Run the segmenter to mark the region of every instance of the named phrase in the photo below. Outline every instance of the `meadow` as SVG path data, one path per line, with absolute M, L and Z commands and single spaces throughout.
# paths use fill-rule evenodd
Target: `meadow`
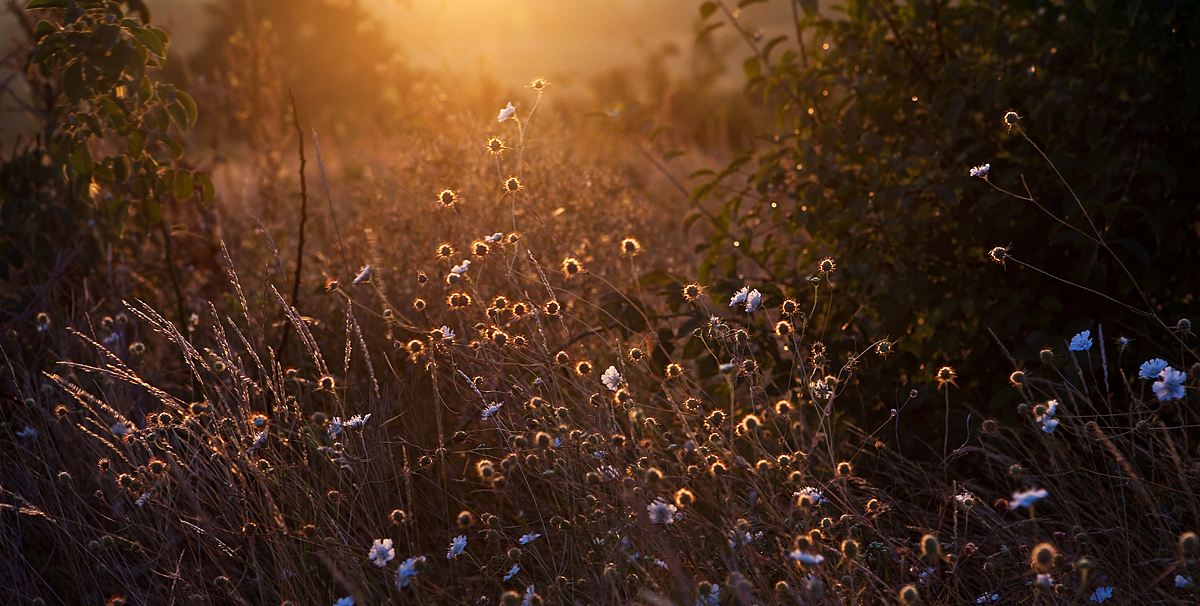
M 308 63 L 269 14 L 322 14 L 373 58 L 386 46 L 356 2 L 228 3 L 216 53 L 173 69 L 169 35 L 135 2 L 36 0 L 8 5 L 25 33 L 8 59 L 32 91 L 21 107 L 39 128 L 0 150 L 0 554 L 0 602 L 16 604 L 652 604 L 1194 604 L 1200 601 L 1200 420 L 1196 339 L 1200 199 L 1188 172 L 1200 135 L 1200 11 L 1185 1 L 1132 6 L 1108 2 L 698 2 L 688 72 L 664 68 L 672 50 L 569 86 L 541 73 L 518 82 L 460 79 L 390 61 L 332 69 Z

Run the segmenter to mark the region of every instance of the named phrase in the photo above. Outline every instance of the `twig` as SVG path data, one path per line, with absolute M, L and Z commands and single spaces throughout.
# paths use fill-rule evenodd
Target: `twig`
M 293 92 L 289 86 L 289 94 L 293 115 L 293 124 L 298 136 L 298 147 L 300 162 L 299 174 L 301 190 L 301 201 L 299 231 L 294 279 L 291 300 L 292 307 L 299 311 L 300 307 L 300 290 L 305 240 L 305 227 L 307 219 L 307 204 L 308 200 L 305 173 L 306 160 L 304 153 L 304 136 L 299 124 L 297 108 Z M 278 350 L 282 356 L 285 350 L 290 332 L 285 327 Z

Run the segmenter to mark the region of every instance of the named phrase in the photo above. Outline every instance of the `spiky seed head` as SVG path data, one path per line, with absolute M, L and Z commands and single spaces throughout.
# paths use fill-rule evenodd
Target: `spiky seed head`
M 472 302 L 472 298 L 468 293 L 462 292 L 453 292 L 447 298 L 447 305 L 452 310 L 459 310 L 470 306 Z
M 856 558 L 859 552 L 859 546 L 857 542 L 852 539 L 845 539 L 841 545 L 841 551 L 846 558 L 852 560 Z
M 437 249 L 437 257 L 442 260 L 447 259 L 454 255 L 455 251 L 452 245 L 448 243 L 440 243 Z
M 541 92 L 550 84 L 550 82 L 541 77 L 534 78 L 528 86 L 536 91 Z
M 1009 378 L 1012 385 L 1018 387 L 1024 385 L 1026 377 L 1025 373 L 1020 370 L 1012 372 Z
M 683 374 L 683 369 L 679 364 L 675 363 L 669 363 L 665 370 L 665 374 L 667 378 L 677 378 Z
M 885 357 L 893 353 L 894 349 L 894 343 L 884 340 L 879 342 L 876 346 L 876 353 L 881 356 Z
M 534 442 L 537 447 L 542 449 L 549 448 L 553 442 L 552 436 L 548 433 L 540 430 L 535 436 Z
M 456 517 L 456 523 L 459 528 L 466 528 L 472 526 L 475 521 L 475 517 L 473 513 L 468 510 L 461 510 Z
M 645 357 L 643 352 L 640 348 L 634 347 L 629 350 L 628 354 L 631 361 L 637 362 L 641 361 Z
M 570 357 L 568 353 L 564 351 L 559 351 L 555 356 L 555 363 L 559 365 L 567 365 L 570 361 Z
M 849 462 L 844 461 L 837 464 L 836 471 L 837 475 L 844 476 L 849 476 L 853 474 L 853 465 Z
M 645 470 L 645 477 L 647 484 L 653 485 L 659 483 L 663 478 L 663 474 L 661 470 L 652 466 Z
M 438 193 L 438 203 L 444 208 L 450 208 L 454 206 L 458 199 L 457 193 L 450 189 L 445 189 Z
M 780 337 L 789 337 L 793 332 L 793 328 L 790 322 L 784 320 L 776 323 L 775 328 L 775 334 Z
M 585 376 L 591 373 L 593 369 L 592 365 L 589 361 L 585 360 L 580 360 L 575 366 L 575 372 L 580 376 Z
M 428 283 L 428 276 L 422 271 L 418 271 L 416 274 L 416 279 L 419 285 L 423 286 Z
M 405 511 L 397 508 L 392 511 L 389 515 L 390 522 L 397 525 L 407 523 L 408 517 Z
M 996 263 L 1003 264 L 1008 257 L 1008 248 L 1001 246 L 996 246 L 989 251 L 988 255 L 991 260 Z
M 952 384 L 956 386 L 955 379 L 957 375 L 953 368 L 949 366 L 943 366 L 937 371 L 936 376 L 939 386 L 943 386 L 947 384 Z
M 798 312 L 798 303 L 793 299 L 788 298 L 784 300 L 781 306 L 781 310 L 783 314 L 787 316 L 791 316 Z
M 575 257 L 566 257 L 562 263 L 562 273 L 568 278 L 573 278 L 581 272 L 583 268 L 580 262 Z
M 696 301 L 703 293 L 703 289 L 698 283 L 689 283 L 682 288 L 682 292 L 683 296 L 687 301 L 692 302 Z
M 543 309 L 544 313 L 548 316 L 554 317 L 558 315 L 561 311 L 561 306 L 557 300 L 551 299 L 544 304 Z
M 511 194 L 520 191 L 523 187 L 521 180 L 517 177 L 513 176 L 506 179 L 504 183 L 504 188 L 505 192 Z
M 674 500 L 677 506 L 681 508 L 691 506 L 695 501 L 695 496 L 691 491 L 685 488 L 680 488 L 675 494 Z
M 481 241 L 474 241 L 472 244 L 472 254 L 477 257 L 484 257 L 488 255 L 491 249 L 488 243 Z
M 517 301 L 512 303 L 511 312 L 515 318 L 523 317 L 529 313 L 530 308 L 528 303 L 521 301 Z
M 509 335 L 503 330 L 496 329 L 491 333 L 490 338 L 491 342 L 497 347 L 503 348 L 509 340 Z
M 620 245 L 621 255 L 630 257 L 635 256 L 640 253 L 642 247 L 639 241 L 632 237 L 628 237 L 623 239 Z
M 833 272 L 836 268 L 836 264 L 832 258 L 826 258 L 819 262 L 819 272 L 826 274 Z
M 494 155 L 498 155 L 507 149 L 504 143 L 501 139 L 493 137 L 488 140 L 486 144 L 486 148 L 488 152 Z
M 761 420 L 756 415 L 750 414 L 743 418 L 739 426 L 744 433 L 752 433 L 758 430 L 761 426 Z
M 902 604 L 906 606 L 914 606 L 920 603 L 920 595 L 916 587 L 912 585 L 904 585 L 899 592 L 899 598 Z

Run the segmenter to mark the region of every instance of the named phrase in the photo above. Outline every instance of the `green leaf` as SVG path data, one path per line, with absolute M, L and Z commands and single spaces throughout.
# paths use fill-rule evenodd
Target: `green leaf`
M 162 210 L 160 202 L 155 198 L 151 197 L 143 201 L 140 209 L 142 218 L 149 224 L 154 224 L 162 221 Z
M 166 139 L 161 142 L 170 149 L 173 156 L 177 159 L 181 158 L 184 152 L 183 145 L 174 140 Z
M 725 21 L 718 21 L 705 27 L 698 32 L 695 38 L 695 42 L 699 43 L 713 31 L 725 25 Z
M 145 143 L 146 143 L 146 133 L 141 130 L 135 130 L 130 136 L 128 142 L 128 151 L 130 156 L 135 158 L 143 155 Z
M 177 103 L 182 107 L 186 114 L 187 118 L 187 129 L 191 129 L 196 123 L 198 116 L 198 111 L 197 106 L 193 98 L 186 92 L 180 90 L 176 92 L 177 98 Z
M 740 0 L 738 4 L 738 9 L 744 8 L 754 4 L 765 3 L 769 0 Z
M 76 61 L 67 67 L 62 76 L 63 90 L 69 103 L 73 105 L 80 102 L 87 94 L 87 86 L 83 74 L 83 65 L 82 61 Z
M 716 2 L 710 1 L 706 1 L 699 7 L 700 15 L 702 20 L 706 20 L 714 13 L 718 10 L 718 6 Z
M 185 170 L 176 171 L 174 182 L 174 192 L 177 199 L 181 202 L 190 199 L 194 192 L 194 184 L 192 172 Z
M 743 63 L 743 69 L 746 80 L 754 80 L 761 76 L 761 68 L 759 60 L 757 56 L 753 56 L 747 58 Z
M 42 20 L 35 27 L 33 38 L 35 44 L 40 43 L 43 38 L 59 31 L 58 27 L 48 21 Z
M 201 173 L 195 173 L 195 182 L 200 186 L 203 204 L 207 206 L 212 203 L 215 198 L 215 189 L 211 179 L 207 174 Z
M 124 183 L 129 178 L 131 171 L 131 165 L 129 159 L 124 156 L 114 156 L 111 160 L 113 176 L 115 181 Z
M 166 46 L 160 38 L 147 28 L 131 28 L 128 32 L 142 45 L 155 55 L 161 58 L 165 59 L 167 50 Z
M 67 8 L 68 4 L 68 0 L 30 0 L 25 7 L 27 10 L 55 8 Z
M 78 175 L 85 176 L 90 176 L 93 172 L 95 166 L 91 154 L 90 150 L 86 144 L 81 144 L 72 151 L 70 158 L 71 166 Z
M 814 16 L 819 12 L 818 0 L 799 0 L 799 4 L 806 15 L 810 16 Z

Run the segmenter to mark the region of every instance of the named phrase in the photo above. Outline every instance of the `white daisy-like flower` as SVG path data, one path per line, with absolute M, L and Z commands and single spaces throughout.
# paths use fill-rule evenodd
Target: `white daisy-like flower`
M 731 307 L 746 301 L 749 291 L 749 287 L 743 287 L 742 289 L 736 292 L 730 303 Z
M 971 168 L 970 171 L 970 177 L 986 177 L 990 169 L 990 163 L 986 163 L 986 164 Z
M 520 544 L 524 545 L 534 541 L 542 535 L 535 533 L 528 533 L 520 538 L 519 541 Z
M 665 502 L 660 496 L 647 507 L 648 519 L 653 524 L 673 524 L 676 518 L 677 507 L 672 504 Z
M 115 424 L 110 428 L 112 433 L 120 437 L 124 437 L 133 433 L 133 429 L 130 424 L 124 421 L 122 421 Z
M 824 561 L 824 557 L 819 554 L 811 554 L 798 549 L 792 551 L 789 555 L 790 558 L 806 565 L 813 565 L 822 563 Z
M 824 501 L 822 493 L 817 489 L 811 486 L 807 486 L 794 493 L 794 497 L 798 499 L 802 495 L 808 495 L 813 505 L 819 505 Z
M 748 314 L 753 312 L 760 306 L 762 299 L 762 294 L 756 289 L 747 292 L 745 303 L 745 308 Z
M 1023 492 L 1014 492 L 1009 506 L 1010 510 L 1014 510 L 1019 507 L 1028 507 L 1047 496 L 1048 492 L 1043 489 L 1034 489 Z
M 466 535 L 459 535 L 452 540 L 447 556 L 447 559 L 453 559 L 462 553 L 467 543 Z
M 362 427 L 372 414 L 369 413 L 365 416 L 357 414 L 352 417 L 343 423 L 343 427 L 356 429 Z
M 445 339 L 452 340 L 455 336 L 455 332 L 447 326 L 443 325 L 438 329 L 442 334 Z
M 501 402 L 495 402 L 483 410 L 481 417 L 481 420 L 485 421 L 492 417 L 504 404 Z
M 508 102 L 507 106 L 500 111 L 498 117 L 498 123 L 502 123 L 507 120 L 511 118 L 515 113 L 516 109 L 511 102 Z
M 403 588 L 408 586 L 410 579 L 414 577 L 418 574 L 417 568 L 419 563 L 423 564 L 425 560 L 424 556 L 413 558 L 409 558 L 398 567 L 397 574 L 397 588 Z
M 371 266 L 368 264 L 361 268 L 354 278 L 352 282 L 353 284 L 357 284 L 361 283 L 365 281 L 369 281 L 370 277 L 371 270 Z
M 513 565 L 511 569 L 508 572 L 503 578 L 504 581 L 510 580 L 514 576 L 520 571 L 520 565 Z
M 603 374 L 601 378 L 602 383 L 611 391 L 616 391 L 619 389 L 621 381 L 621 377 L 615 366 L 610 366 Z
M 452 274 L 461 275 L 467 271 L 471 263 L 470 259 L 464 259 L 461 263 L 450 270 Z
M 377 567 L 383 567 L 395 557 L 395 552 L 392 539 L 386 538 L 384 539 L 375 539 L 369 551 L 369 557 Z

